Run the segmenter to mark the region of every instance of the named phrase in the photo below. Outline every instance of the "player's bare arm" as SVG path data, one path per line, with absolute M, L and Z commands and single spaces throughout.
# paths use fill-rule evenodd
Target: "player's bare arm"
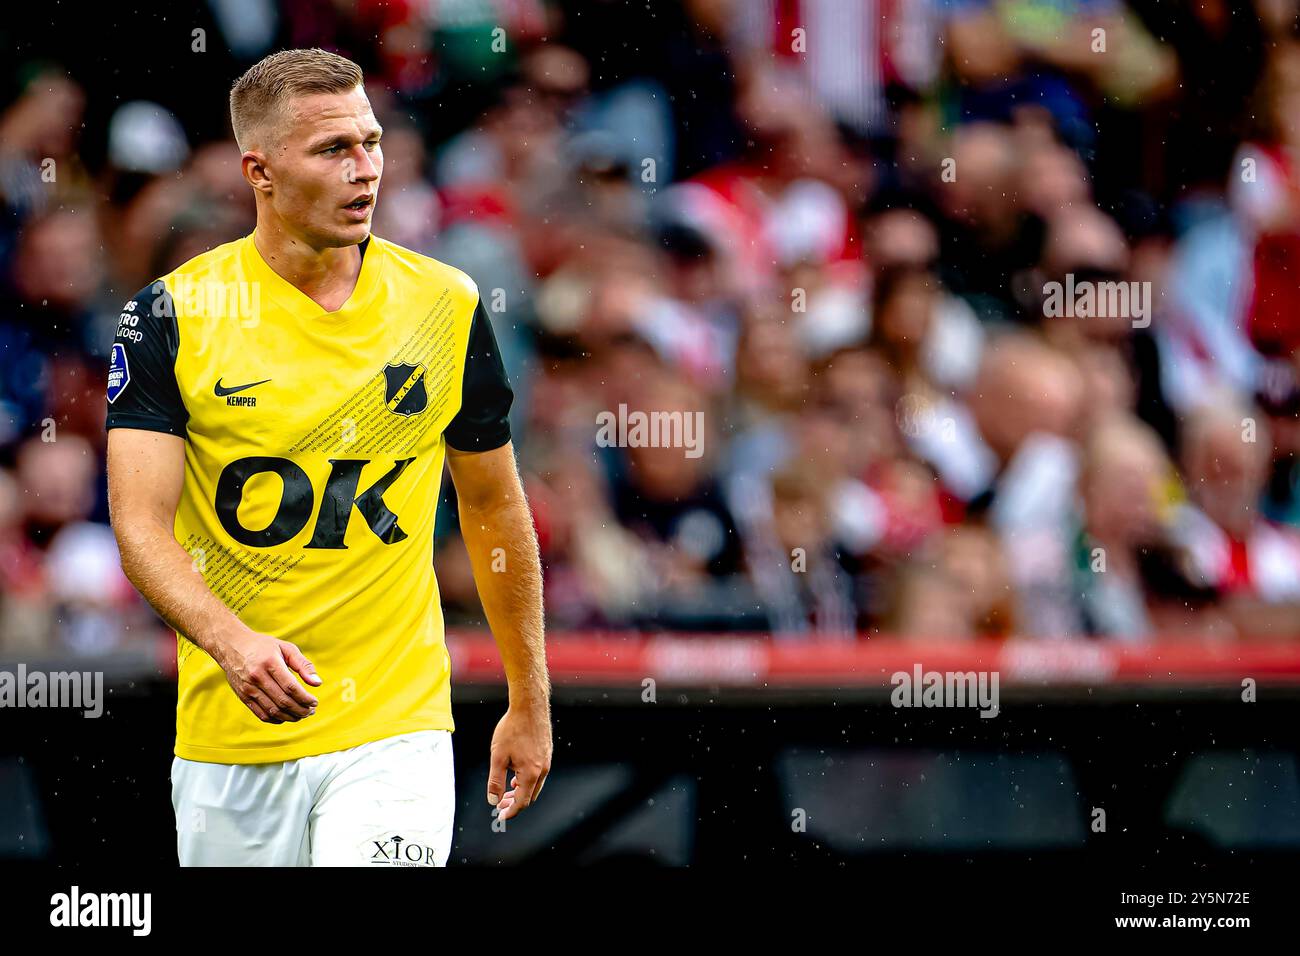
M 313 714 L 318 700 L 293 677 L 294 670 L 315 687 L 322 683 L 311 664 L 292 643 L 257 633 L 242 623 L 211 591 L 194 568 L 194 558 L 174 539 L 173 524 L 183 485 L 184 440 L 174 435 L 138 429 L 119 428 L 109 431 L 107 465 L 111 519 L 127 577 L 164 621 L 209 654 L 222 667 L 234 692 L 260 720 L 270 723 L 300 720 Z
M 449 448 L 447 458 L 459 505 L 461 529 L 486 617 L 501 654 L 509 688 L 509 707 L 493 732 L 487 793 L 488 803 L 499 808 L 501 819 L 508 819 L 537 800 L 551 766 L 552 750 L 548 675 L 545 657 L 541 568 L 533 522 L 516 467 L 512 443 L 478 454 Z M 504 549 L 504 568 L 493 556 L 497 548 Z M 506 777 L 509 770 L 515 771 L 507 791 Z

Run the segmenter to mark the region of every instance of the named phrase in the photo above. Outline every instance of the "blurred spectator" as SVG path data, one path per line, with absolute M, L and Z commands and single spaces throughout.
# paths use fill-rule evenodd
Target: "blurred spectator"
M 1293 0 L 1169 5 L 1148 0 L 861 0 L 687 0 L 652 5 L 529 1 L 456 5 L 252 3 L 236 18 L 221 4 L 199 17 L 212 50 L 193 90 L 173 90 L 171 39 L 147 68 L 119 70 L 109 13 L 11 53 L 0 127 L 0 647 L 96 654 L 165 632 L 124 586 L 111 549 L 102 475 L 104 359 L 122 301 L 154 277 L 253 228 L 253 207 L 225 121 L 225 94 L 239 67 L 273 47 L 322 43 L 359 59 L 387 134 L 376 233 L 466 270 L 480 286 L 517 397 L 511 421 L 542 550 L 552 626 L 760 630 L 791 640 L 894 632 L 913 638 L 1293 639 L 1300 629 L 1300 338 L 1294 277 L 1300 270 L 1299 33 Z M 1048 283 L 1146 282 L 1150 312 L 1138 316 L 1047 314 Z M 449 622 L 481 619 L 448 487 L 434 561 Z M 681 444 L 597 443 L 597 417 L 620 409 L 703 422 L 698 456 Z
M 141 624 L 141 601 L 121 570 L 114 535 L 104 524 L 86 521 L 95 503 L 97 456 L 91 444 L 74 434 L 53 441 L 29 440 L 18 451 L 15 480 L 0 477 L 0 540 L 3 544 L 6 587 L 4 646 L 37 649 L 52 631 L 54 648 L 66 653 L 96 654 L 122 645 L 132 627 Z
M 1081 630 L 1131 640 L 1149 638 L 1153 628 L 1148 606 L 1148 588 L 1142 572 L 1143 554 L 1164 547 L 1169 508 L 1169 482 L 1172 471 L 1158 437 L 1148 428 L 1124 415 L 1117 414 L 1095 425 L 1084 450 L 1081 480 L 1083 518 L 1075 565 Z
M 1201 578 L 1228 598 L 1239 612 L 1238 619 L 1248 632 L 1254 620 L 1267 620 L 1260 605 L 1300 605 L 1300 531 L 1273 523 L 1261 514 L 1260 506 L 1272 446 L 1266 427 L 1256 411 L 1227 399 L 1194 412 L 1187 425 L 1183 455 L 1190 500 L 1179 512 L 1179 534 Z
M 971 524 L 949 529 L 929 553 L 933 558 L 927 562 L 924 557 L 901 568 L 894 592 L 893 606 L 886 620 L 887 631 L 909 639 L 933 640 L 938 639 L 1006 638 L 1015 631 L 1015 595 L 1008 578 L 997 536 L 981 525 Z

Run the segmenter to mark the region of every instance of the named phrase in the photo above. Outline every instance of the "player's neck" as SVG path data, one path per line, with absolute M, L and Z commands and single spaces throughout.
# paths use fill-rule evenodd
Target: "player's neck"
M 254 235 L 254 243 L 262 258 L 273 271 L 313 300 L 329 313 L 341 308 L 351 295 L 360 273 L 362 258 L 358 246 L 315 248 L 269 223 L 259 223 Z

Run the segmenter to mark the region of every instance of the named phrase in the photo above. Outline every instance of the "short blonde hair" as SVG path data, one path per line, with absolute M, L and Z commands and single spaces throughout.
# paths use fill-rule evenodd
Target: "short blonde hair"
M 358 65 L 345 57 L 317 48 L 281 51 L 267 56 L 248 69 L 235 83 L 230 94 L 230 109 L 233 132 L 241 151 L 253 146 L 255 131 L 268 120 L 278 119 L 285 102 L 291 97 L 320 93 L 346 93 L 363 83 L 363 73 Z

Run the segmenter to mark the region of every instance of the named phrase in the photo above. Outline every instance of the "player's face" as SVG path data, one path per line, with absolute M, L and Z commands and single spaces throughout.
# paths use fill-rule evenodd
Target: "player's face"
M 271 196 L 274 211 L 289 230 L 297 233 L 314 248 L 340 247 L 361 243 L 368 235 L 384 161 L 379 143 L 381 131 L 362 87 L 346 93 L 309 95 L 294 98 L 288 105 L 288 127 L 269 158 L 273 185 Z

